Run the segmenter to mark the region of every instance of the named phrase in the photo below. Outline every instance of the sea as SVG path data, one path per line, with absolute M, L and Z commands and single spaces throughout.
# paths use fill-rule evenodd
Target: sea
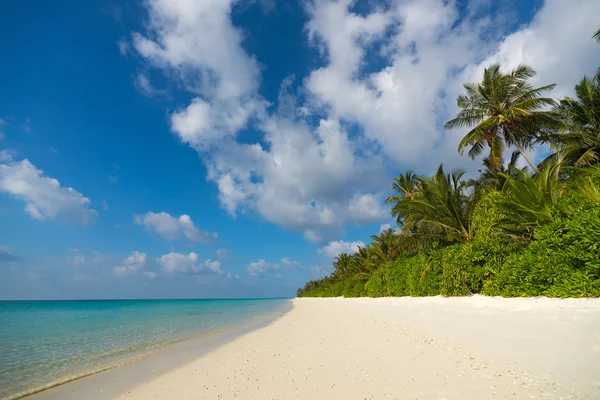
M 204 300 L 96 300 L 74 301 L 0 301 L 0 399 L 12 399 L 146 357 L 187 340 L 199 340 L 211 334 L 250 325 L 265 320 L 281 311 L 288 302 L 284 299 L 256 299 Z

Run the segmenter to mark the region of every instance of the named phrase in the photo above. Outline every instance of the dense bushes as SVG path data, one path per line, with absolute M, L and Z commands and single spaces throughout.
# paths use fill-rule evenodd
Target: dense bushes
M 412 257 L 401 256 L 380 266 L 367 282 L 355 279 L 333 280 L 330 285 L 322 285 L 311 291 L 301 294 L 305 296 L 322 297 L 342 296 L 346 297 L 421 296 L 443 295 L 448 296 L 459 296 L 472 294 L 497 295 L 506 297 L 523 296 L 575 297 L 590 296 L 600 296 L 600 204 L 585 198 L 577 193 L 564 197 L 552 211 L 554 217 L 551 222 L 542 226 L 536 232 L 533 241 L 528 245 L 522 241 L 498 234 L 481 235 L 471 242 L 440 248 L 435 248 Z
M 529 296 L 542 295 L 556 297 L 600 296 L 600 205 L 585 201 L 572 208 L 571 213 L 567 214 L 557 212 L 553 220 L 539 229 L 535 234 L 535 240 L 523 252 L 510 255 L 506 260 L 489 290 L 489 294 L 507 296 Z M 578 203 L 574 198 L 564 200 L 572 206 Z

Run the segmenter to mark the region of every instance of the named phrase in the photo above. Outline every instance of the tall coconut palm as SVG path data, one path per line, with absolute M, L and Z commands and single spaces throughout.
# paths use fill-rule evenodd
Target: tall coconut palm
M 389 196 L 386 200 L 386 204 L 393 205 L 391 212 L 393 217 L 395 217 L 399 225 L 401 224 L 406 216 L 402 211 L 402 207 L 400 204 L 404 202 L 409 201 L 414 198 L 415 195 L 418 191 L 418 182 L 416 174 L 412 171 L 409 171 L 394 178 L 392 185 L 392 188 L 397 194 Z
M 555 141 L 561 149 L 566 165 L 574 165 L 579 167 L 600 164 L 600 73 L 593 78 L 584 77 L 575 87 L 576 99 L 568 97 L 561 100 L 557 109 L 564 120 L 570 131 L 565 134 L 554 135 Z
M 457 102 L 460 110 L 457 116 L 446 123 L 446 129 L 473 127 L 461 141 L 458 148 L 461 155 L 468 148 L 468 155 L 474 159 L 481 154 L 485 146 L 490 147 L 489 160 L 492 170 L 496 172 L 500 171 L 503 164 L 503 155 L 505 146 L 516 146 L 535 172 L 540 172 L 524 148 L 529 147 L 537 140 L 543 140 L 546 134 L 562 127 L 561 121 L 552 112 L 546 110 L 555 105 L 554 100 L 541 95 L 553 89 L 555 84 L 535 88 L 528 82 L 536 73 L 530 66 L 521 65 L 507 73 L 500 72 L 500 64 L 495 64 L 484 70 L 482 83 L 464 83 L 465 94 L 458 95 Z

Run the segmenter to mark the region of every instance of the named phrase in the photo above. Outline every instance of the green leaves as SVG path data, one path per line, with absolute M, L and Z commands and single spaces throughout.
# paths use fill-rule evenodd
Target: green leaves
M 545 110 L 555 105 L 555 101 L 542 95 L 554 88 L 554 84 L 535 88 L 530 85 L 529 79 L 535 76 L 535 72 L 530 66 L 522 65 L 507 73 L 500 72 L 500 64 L 495 64 L 484 70 L 482 83 L 465 83 L 464 88 L 466 93 L 458 96 L 457 103 L 460 110 L 457 116 L 445 124 L 446 129 L 472 127 L 459 144 L 458 150 L 462 154 L 469 147 L 468 155 L 474 159 L 480 155 L 486 145 L 490 150 L 489 158 L 493 172 L 499 172 L 503 164 L 502 158 L 505 145 L 517 147 L 535 171 L 537 167 L 530 161 L 524 149 L 531 146 L 534 141 L 544 139 L 547 132 L 562 128 L 562 122 L 555 113 Z
M 441 164 L 433 177 L 419 176 L 409 171 L 395 178 L 392 184 L 394 194 L 385 199 L 401 228 L 400 232 L 390 229 L 370 237 L 374 241 L 353 255 L 341 254 L 336 258 L 332 276 L 308 283 L 298 291 L 298 296 L 423 296 L 436 295 L 453 296 L 477 293 L 506 296 L 545 296 L 560 297 L 600 296 L 600 72 L 593 79 L 585 78 L 575 86 L 576 99 L 566 98 L 557 102 L 542 95 L 554 88 L 554 84 L 534 88 L 528 81 L 536 74 L 532 68 L 523 65 L 503 74 L 498 64 L 485 69 L 482 82 L 464 84 L 465 93 L 458 96 L 459 115 L 446 123 L 446 129 L 471 127 L 459 145 L 459 151 L 475 159 L 488 147 L 490 155 L 483 159 L 483 167 L 478 178 L 463 182 L 464 171 L 445 172 Z M 549 142 L 557 152 L 536 166 L 525 151 L 535 144 Z M 506 168 L 503 161 L 504 149 L 510 146 L 518 147 Z M 517 166 L 520 155 L 530 164 L 533 172 Z M 600 41 L 600 30 L 594 35 Z
M 446 174 L 441 165 L 433 177 L 418 177 L 419 191 L 412 199 L 398 204 L 403 214 L 407 216 L 404 223 L 404 229 L 422 236 L 426 235 L 449 243 L 469 241 L 472 237 L 471 226 L 471 216 L 472 206 L 468 198 L 465 194 L 460 180 L 465 172 L 460 170 L 454 171 L 450 174 Z

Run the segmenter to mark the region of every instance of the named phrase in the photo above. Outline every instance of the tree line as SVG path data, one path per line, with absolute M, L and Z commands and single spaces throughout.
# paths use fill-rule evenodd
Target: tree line
M 555 84 L 534 87 L 531 82 L 536 72 L 525 64 L 504 73 L 500 65 L 495 64 L 485 69 L 481 82 L 464 84 L 464 93 L 457 97 L 459 113 L 445 124 L 446 129 L 470 129 L 458 145 L 458 151 L 474 159 L 486 154 L 477 178 L 465 179 L 465 170 L 445 171 L 442 164 L 432 176 L 421 176 L 409 171 L 394 178 L 392 185 L 393 193 L 386 201 L 399 227 L 371 236 L 372 242 L 353 254 L 342 253 L 335 259 L 331 275 L 308 283 L 297 291 L 298 296 L 336 296 L 359 297 L 485 294 L 507 296 L 538 296 L 567 297 L 600 296 L 600 67 L 593 77 L 585 76 L 574 88 L 575 97 L 555 99 L 550 96 Z M 542 144 L 551 151 L 540 163 L 535 163 L 531 153 Z M 600 44 L 600 28 L 593 36 Z M 505 156 L 509 148 L 515 149 L 506 161 Z M 526 167 L 520 166 L 521 157 Z

